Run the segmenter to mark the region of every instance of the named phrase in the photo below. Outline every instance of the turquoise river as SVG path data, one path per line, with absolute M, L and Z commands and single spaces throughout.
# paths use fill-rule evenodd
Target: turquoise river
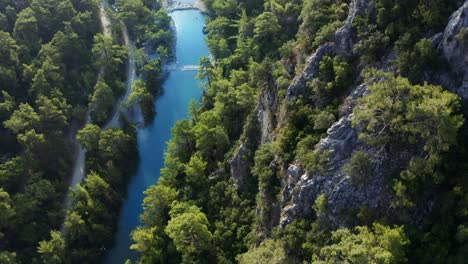
M 148 127 L 138 129 L 137 137 L 140 160 L 137 171 L 130 181 L 127 192 L 127 197 L 122 206 L 117 230 L 114 236 L 114 247 L 110 250 L 105 262 L 109 264 L 123 264 L 127 259 L 134 260 L 138 258 L 138 254 L 128 248 L 132 243 L 130 236 L 131 232 L 140 224 L 139 216 L 142 212 L 142 202 L 144 198 L 143 192 L 152 185 L 157 183 L 160 176 L 160 170 L 164 165 L 164 153 L 167 141 L 171 138 L 171 129 L 177 121 L 187 117 L 189 105 L 192 99 L 199 101 L 203 92 L 199 86 L 199 82 L 195 79 L 196 71 L 171 71 L 163 84 L 163 94 L 156 101 L 156 115 L 154 121 Z M 175 24 L 176 32 L 176 56 L 178 65 L 197 65 L 200 58 L 209 54 L 202 30 L 205 22 L 202 14 L 196 10 L 185 10 L 181 11 L 175 11 L 170 14 Z

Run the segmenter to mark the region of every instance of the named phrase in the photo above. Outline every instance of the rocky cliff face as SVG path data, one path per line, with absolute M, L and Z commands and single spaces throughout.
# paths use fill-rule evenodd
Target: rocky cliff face
M 244 190 L 247 178 L 250 173 L 250 169 L 252 165 L 251 155 L 252 150 L 248 149 L 245 144 L 241 144 L 236 152 L 230 162 L 230 174 L 234 181 L 235 188 L 241 192 Z
M 347 18 L 344 24 L 335 34 L 335 39 L 334 46 L 335 44 L 337 54 L 345 57 L 349 57 L 354 55 L 353 49 L 356 42 L 357 42 L 356 35 L 356 31 L 354 27 L 353 28 L 353 23 L 357 16 L 362 15 L 366 13 L 370 13 L 374 12 L 372 4 L 372 1 L 366 0 L 351 0 L 350 7 Z
M 329 154 L 328 161 L 323 172 L 318 172 L 311 174 L 304 171 L 299 164 L 290 164 L 285 173 L 284 188 L 282 194 L 282 206 L 280 223 L 283 227 L 298 217 L 315 217 L 312 206 L 319 195 L 324 195 L 327 199 L 327 213 L 323 216 L 333 229 L 346 225 L 350 213 L 354 209 L 365 208 L 373 210 L 385 215 L 392 215 L 392 203 L 395 199 L 391 184 L 388 180 L 388 172 L 398 170 L 411 158 L 412 154 L 404 150 L 397 153 L 388 153 L 384 150 L 377 150 L 367 145 L 358 138 L 359 130 L 351 126 L 353 116 L 352 112 L 358 99 L 367 93 L 367 84 L 361 84 L 349 95 L 342 107 L 340 119 L 327 130 L 327 137 L 321 140 L 313 151 L 322 151 Z M 367 11 L 372 12 L 371 1 L 352 1 L 348 17 L 344 26 L 336 32 L 336 39 L 334 43 L 323 45 L 311 57 L 305 70 L 289 87 L 287 100 L 302 94 L 306 82 L 317 75 L 318 65 L 323 56 L 336 54 L 348 57 L 353 56 L 353 46 L 357 42 L 352 23 L 356 15 Z M 436 35 L 434 41 L 440 43 L 440 49 L 453 68 L 463 79 L 462 85 L 453 89 L 464 99 L 468 99 L 468 51 L 466 46 L 456 37 L 462 28 L 466 28 L 468 23 L 468 1 L 463 6 L 451 16 L 450 21 L 443 34 Z M 371 179 L 363 185 L 357 185 L 352 183 L 350 176 L 345 173 L 344 166 L 349 160 L 353 152 L 358 150 L 362 150 L 370 154 L 373 165 L 373 170 Z M 410 217 L 412 222 L 418 222 L 430 211 L 434 201 L 427 201 L 421 207 L 407 212 L 406 217 Z M 391 52 L 388 57 L 379 68 L 389 70 L 390 61 L 394 59 L 395 53 Z M 444 76 L 450 80 L 452 76 Z
M 319 64 L 324 56 L 331 56 L 340 55 L 344 57 L 352 57 L 354 54 L 353 50 L 357 40 L 356 35 L 356 31 L 353 27 L 353 23 L 357 15 L 361 15 L 367 12 L 373 12 L 372 1 L 366 0 L 354 0 L 351 1 L 347 19 L 344 24 L 335 34 L 335 41 L 332 43 L 327 43 L 320 46 L 306 61 L 306 66 L 301 74 L 294 79 L 287 91 L 286 100 L 290 100 L 304 93 L 306 88 L 307 81 L 317 77 L 319 73 Z
M 304 94 L 307 88 L 306 83 L 310 80 L 318 77 L 319 73 L 319 66 L 321 61 L 324 56 L 333 56 L 335 53 L 335 47 L 334 43 L 326 43 L 328 44 L 321 45 L 312 56 L 309 57 L 306 62 L 306 66 L 301 74 L 294 79 L 289 87 L 288 87 L 286 95 L 286 100 L 292 100 L 300 95 Z
M 380 156 L 374 153 L 374 176 L 366 185 L 356 186 L 352 184 L 350 178 L 343 170 L 343 166 L 350 158 L 352 153 L 356 150 L 367 148 L 367 152 L 371 151 L 358 137 L 359 131 L 352 128 L 351 123 L 353 116 L 352 111 L 358 99 L 364 95 L 368 86 L 364 84 L 357 87 L 345 101 L 343 106 L 341 118 L 327 131 L 328 137 L 321 140 L 314 151 L 322 151 L 328 155 L 328 161 L 323 172 L 311 174 L 304 171 L 299 164 L 291 164 L 285 173 L 284 188 L 282 194 L 282 208 L 280 218 L 280 223 L 283 227 L 297 217 L 312 217 L 314 214 L 312 206 L 319 195 L 324 194 L 327 200 L 328 213 L 324 216 L 331 225 L 337 227 L 344 225 L 347 212 L 351 209 L 366 206 L 373 209 L 384 208 L 389 208 L 391 201 L 389 197 L 391 193 L 389 188 L 384 182 L 384 175 Z M 356 31 L 353 27 L 353 22 L 357 16 L 367 12 L 373 12 L 371 1 L 367 0 L 353 0 L 350 5 L 348 16 L 344 24 L 335 34 L 335 42 L 322 45 L 317 50 L 307 61 L 307 65 L 301 75 L 295 78 L 288 90 L 286 100 L 290 100 L 305 93 L 307 81 L 318 77 L 320 60 L 325 56 L 332 56 L 339 55 L 349 58 L 354 56 L 354 46 L 357 42 Z
M 352 25 L 356 16 L 371 11 L 372 5 L 370 0 L 351 0 L 348 16 L 343 26 L 335 34 L 335 42 L 321 45 L 306 61 L 306 66 L 300 75 L 296 76 L 287 90 L 285 100 L 291 100 L 302 94 L 306 91 L 306 82 L 318 76 L 320 62 L 324 56 L 333 56 L 338 54 L 345 57 L 351 57 L 353 54 L 353 48 L 356 41 L 356 32 Z M 260 143 L 264 144 L 274 140 L 274 135 L 272 134 L 276 127 L 277 123 L 281 124 L 282 118 L 280 114 L 277 121 L 275 115 L 278 111 L 280 103 L 276 87 L 272 85 L 273 89 L 263 91 L 255 111 L 260 128 L 259 131 L 260 135 Z M 231 176 L 235 181 L 237 187 L 241 188 L 242 183 L 247 175 L 247 167 L 251 164 L 247 164 L 242 157 L 245 157 L 247 152 L 253 151 L 241 146 L 241 148 L 236 152 L 231 161 Z
M 382 177 L 376 178 L 368 189 L 357 192 L 354 188 L 349 188 L 349 177 L 343 174 L 342 165 L 349 157 L 358 144 L 357 132 L 351 128 L 352 106 L 348 111 L 348 115 L 343 117 L 328 131 L 330 136 L 319 144 L 322 150 L 331 150 L 330 167 L 326 174 L 316 177 L 303 172 L 301 167 L 297 165 L 291 165 L 287 171 L 287 183 L 283 193 L 281 211 L 277 210 L 277 220 L 281 215 L 281 224 L 287 224 L 295 217 L 301 215 L 307 215 L 312 213 L 311 205 L 319 194 L 330 192 L 329 199 L 334 212 L 359 204 L 370 203 L 376 206 L 384 202 L 386 197 L 372 202 L 367 198 L 375 196 L 383 191 L 381 185 Z M 305 93 L 307 81 L 318 77 L 320 60 L 325 56 L 334 56 L 338 54 L 345 57 L 353 56 L 353 48 L 356 41 L 355 30 L 352 25 L 356 16 L 368 12 L 371 7 L 371 0 L 353 0 L 350 5 L 349 15 L 344 24 L 336 33 L 336 42 L 323 44 L 307 59 L 306 66 L 301 74 L 296 77 L 288 88 L 285 100 L 291 100 Z M 277 126 L 275 116 L 280 104 L 275 86 L 272 84 L 273 89 L 263 91 L 255 112 L 259 126 L 260 143 L 264 144 L 274 140 L 273 132 Z M 249 149 L 242 143 L 230 162 L 230 173 L 238 190 L 242 190 L 252 162 L 249 158 L 253 150 Z M 349 108 L 365 91 L 366 86 L 362 85 L 351 95 Z M 281 115 L 278 121 L 281 125 Z M 334 221 L 339 224 L 338 220 Z
M 276 125 L 276 117 L 275 117 L 279 103 L 277 87 L 273 84 L 271 84 L 269 89 L 265 89 L 262 93 L 253 114 L 256 122 L 255 129 L 258 138 L 253 140 L 256 142 L 242 142 L 239 148 L 235 152 L 230 162 L 230 173 L 231 177 L 234 181 L 236 189 L 239 191 L 243 191 L 246 183 L 250 174 L 250 169 L 253 164 L 253 155 L 258 145 L 268 143 L 274 140 L 274 136 L 272 133 Z
M 468 1 L 464 1 L 466 2 L 451 16 L 448 24 L 442 35 L 439 48 L 446 59 L 451 66 L 453 71 L 459 75 L 461 79 L 461 85 L 459 85 L 454 89 L 457 94 L 465 100 L 468 100 L 468 44 L 463 42 L 457 37 L 462 29 L 468 27 Z
M 327 199 L 327 206 L 328 210 L 325 216 L 326 220 L 331 226 L 336 228 L 345 225 L 348 215 L 351 210 L 365 207 L 382 212 L 390 208 L 392 197 L 391 187 L 385 181 L 385 174 L 388 164 L 384 162 L 386 158 L 386 153 L 371 148 L 358 138 L 359 131 L 351 127 L 353 114 L 349 113 L 338 120 L 327 132 L 328 136 L 319 142 L 315 149 L 328 154 L 328 160 L 324 171 L 312 174 L 304 172 L 300 166 L 296 164 L 290 165 L 287 171 L 287 184 L 283 192 L 283 208 L 280 222 L 283 227 L 297 217 L 314 217 L 312 206 L 319 195 L 324 195 Z M 355 150 L 363 150 L 371 154 L 373 166 L 372 178 L 363 185 L 353 184 L 350 178 L 344 171 L 343 167 L 350 158 Z M 368 85 L 364 84 L 357 87 L 347 99 L 354 102 L 365 94 Z
M 346 99 L 341 109 L 339 120 L 328 129 L 327 136 L 318 143 L 313 151 L 322 151 L 328 155 L 328 161 L 321 172 L 306 173 L 299 163 L 289 164 L 283 171 L 283 190 L 281 194 L 281 210 L 277 212 L 279 216 L 279 223 L 283 226 L 300 217 L 316 217 L 312 206 L 319 195 L 324 195 L 327 199 L 327 212 L 323 216 L 333 229 L 346 225 L 351 211 L 365 208 L 376 211 L 384 215 L 392 215 L 392 203 L 395 197 L 391 182 L 388 178 L 388 172 L 398 170 L 411 158 L 411 154 L 402 150 L 398 153 L 388 153 L 384 150 L 376 150 L 369 146 L 359 139 L 360 130 L 352 127 L 353 111 L 358 99 L 366 94 L 368 84 L 361 84 L 356 87 Z M 332 56 L 339 55 L 349 58 L 354 56 L 354 46 L 358 41 L 353 23 L 357 15 L 374 12 L 371 0 L 352 0 L 347 18 L 344 24 L 335 34 L 335 42 L 321 45 L 307 60 L 306 65 L 302 73 L 295 77 L 287 91 L 285 100 L 292 100 L 305 93 L 307 89 L 306 85 L 309 80 L 318 77 L 320 60 L 325 56 Z M 453 82 L 445 87 L 452 87 L 463 99 L 468 99 L 468 56 L 467 47 L 456 38 L 462 28 L 466 28 L 468 24 L 468 1 L 452 15 L 445 31 L 433 37 L 432 42 L 436 43 L 455 71 L 463 80 L 462 85 L 454 87 Z M 278 112 L 280 102 L 277 96 L 277 91 L 273 90 L 264 91 L 256 110 L 257 121 L 260 127 L 258 132 L 261 136 L 261 144 L 273 141 L 276 127 L 274 115 Z M 350 159 L 353 151 L 361 150 L 370 154 L 373 166 L 372 177 L 364 184 L 358 185 L 352 182 L 350 176 L 345 173 L 344 166 Z M 253 164 L 244 161 L 243 157 L 249 156 L 250 151 L 241 145 L 231 162 L 231 176 L 236 180 L 236 186 L 240 187 L 248 173 L 247 168 Z M 430 210 L 433 205 L 432 201 L 427 201 L 425 206 L 409 212 L 407 216 L 414 222 L 421 220 Z M 391 62 L 395 57 L 395 52 L 391 52 L 379 68 L 391 71 Z M 283 113 L 279 113 L 278 126 L 281 126 Z M 450 81 L 453 77 L 448 75 L 440 77 Z

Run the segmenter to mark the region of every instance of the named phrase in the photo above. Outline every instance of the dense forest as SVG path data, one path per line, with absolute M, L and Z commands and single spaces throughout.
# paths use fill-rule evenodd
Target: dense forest
M 111 245 L 121 200 L 125 195 L 125 184 L 136 159 L 135 128 L 128 123 L 122 113 L 118 126 L 104 129 L 116 111 L 124 111 L 136 105 L 141 107 L 145 116 L 152 114 L 153 97 L 157 92 L 162 59 L 169 56 L 172 39 L 169 28 L 170 18 L 157 4 L 138 1 L 118 1 L 114 4 L 121 10 L 117 14 L 105 4 L 94 0 L 1 0 L 0 5 L 0 213 L 0 263 L 97 263 L 105 252 L 105 248 Z M 127 102 L 123 102 L 124 108 L 116 107 L 117 100 L 125 93 L 127 58 L 131 54 L 125 36 L 127 30 L 132 40 L 136 40 L 137 70 L 142 79 L 134 84 Z M 68 192 L 75 157 L 80 144 L 86 151 L 86 179 L 73 190 Z M 161 54 L 160 59 L 148 60 L 148 53 L 157 51 Z
M 147 190 L 140 227 L 133 232 L 134 249 L 141 253 L 140 263 L 461 263 L 467 260 L 467 177 L 465 116 L 467 52 L 467 2 L 444 0 L 419 1 L 367 0 L 205 0 L 210 12 L 206 29 L 209 48 L 217 62 L 202 58 L 198 78 L 204 82 L 204 96 L 200 106 L 190 106 L 191 118 L 176 123 L 166 154 L 165 165 L 158 183 Z M 443 49 L 447 42 L 451 43 L 451 51 Z
M 140 253 L 140 263 L 465 263 L 468 258 L 468 138 L 466 105 L 468 101 L 468 1 L 458 0 L 204 0 L 207 10 L 206 38 L 212 58 L 202 58 L 197 76 L 204 89 L 202 101 L 189 106 L 190 118 L 178 122 L 172 131 L 159 181 L 145 192 L 140 226 L 132 232 L 132 249 Z M 132 113 L 139 108 L 148 122 L 154 114 L 154 100 L 159 94 L 163 67 L 173 56 L 173 35 L 170 18 L 158 0 L 121 0 L 100 2 L 96 0 L 0 0 L 0 263 L 99 263 L 112 245 L 112 238 L 129 177 L 138 161 L 136 146 L 136 129 L 131 120 Z M 86 150 L 85 179 L 74 189 L 69 188 L 79 146 Z M 126 98 L 129 61 L 134 57 L 138 79 Z M 117 126 L 109 125 L 116 114 L 120 117 Z

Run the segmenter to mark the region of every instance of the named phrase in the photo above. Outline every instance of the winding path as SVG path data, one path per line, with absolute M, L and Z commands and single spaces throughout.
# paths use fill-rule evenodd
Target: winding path
M 132 86 L 137 77 L 136 74 L 135 52 L 136 48 L 134 42 L 130 39 L 128 31 L 126 26 L 122 22 L 122 31 L 125 44 L 128 49 L 128 62 L 126 76 L 127 76 L 126 89 L 125 94 L 118 100 L 111 119 L 103 126 L 102 130 L 105 130 L 109 128 L 116 128 L 120 127 L 119 121 L 121 112 L 121 104 L 127 100 L 130 95 L 132 90 Z
M 86 150 L 78 143 L 76 139 L 76 134 L 74 140 L 76 157 L 75 160 L 72 176 L 70 183 L 70 188 L 75 189 L 78 184 L 83 180 L 85 173 L 85 162 Z M 103 0 L 100 6 L 99 18 L 101 22 L 101 30 L 102 34 L 106 37 L 110 37 L 111 35 L 109 28 L 110 26 L 110 22 L 108 18 L 106 13 L 107 1 Z M 91 123 L 90 110 L 88 109 L 86 113 L 86 117 L 85 126 Z M 69 207 L 69 200 L 67 194 L 65 203 L 66 209 Z M 104 69 L 102 66 L 99 70 L 98 76 L 100 76 L 104 73 Z
M 119 121 L 120 115 L 120 104 L 127 99 L 131 92 L 132 85 L 136 77 L 135 62 L 135 45 L 130 39 L 126 26 L 122 22 L 122 29 L 125 45 L 127 46 L 129 53 L 128 57 L 127 76 L 126 92 L 117 102 L 112 114 L 112 118 L 103 126 L 102 130 L 104 130 L 113 127 L 120 127 Z M 75 160 L 70 186 L 71 189 L 76 189 L 77 185 L 86 177 L 85 164 L 86 150 L 82 148 L 75 138 L 74 140 L 75 150 Z M 110 22 L 106 13 L 107 1 L 103 0 L 101 3 L 99 16 L 100 18 L 102 29 L 102 34 L 107 37 L 111 37 L 110 26 Z M 84 125 L 91 124 L 90 112 L 89 108 L 86 114 L 86 121 Z M 70 201 L 67 193 L 65 200 L 64 209 L 68 209 L 70 205 Z M 104 72 L 104 68 L 100 68 L 98 75 L 102 75 Z

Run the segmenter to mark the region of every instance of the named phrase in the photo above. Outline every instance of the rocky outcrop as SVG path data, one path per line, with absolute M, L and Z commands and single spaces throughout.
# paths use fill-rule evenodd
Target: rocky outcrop
M 390 209 L 392 198 L 391 186 L 385 183 L 386 164 L 381 161 L 386 160 L 385 153 L 374 150 L 361 141 L 358 136 L 359 132 L 351 126 L 353 114 L 351 113 L 339 119 L 327 132 L 328 136 L 320 141 L 316 147 L 316 151 L 320 150 L 328 154 L 328 160 L 324 171 L 311 174 L 304 172 L 298 164 L 291 164 L 287 171 L 287 183 L 283 192 L 283 206 L 280 223 L 283 227 L 297 217 L 314 217 L 312 206 L 319 195 L 323 194 L 327 199 L 327 213 L 324 217 L 331 226 L 336 228 L 345 225 L 348 214 L 352 209 L 359 209 L 364 207 L 377 210 L 381 212 Z M 373 165 L 373 171 L 372 176 L 366 184 L 360 185 L 355 184 L 351 181 L 350 176 L 345 173 L 343 168 L 355 150 L 363 150 L 371 154 Z M 347 98 L 354 102 L 365 94 L 367 86 L 362 84 Z
M 306 66 L 301 74 L 293 80 L 290 86 L 288 87 L 286 95 L 286 99 L 290 100 L 302 94 L 304 94 L 307 88 L 307 81 L 318 77 L 319 73 L 319 67 L 323 57 L 326 56 L 334 56 L 335 52 L 335 45 L 332 43 L 329 43 L 322 45 L 318 48 L 314 54 L 307 59 Z
M 373 152 L 358 137 L 358 131 L 351 127 L 352 111 L 358 99 L 364 95 L 367 90 L 367 85 L 361 85 L 355 89 L 345 101 L 341 112 L 342 116 L 328 131 L 328 136 L 320 141 L 315 151 L 320 150 L 329 154 L 325 172 L 311 174 L 304 172 L 299 164 L 291 164 L 287 170 L 282 197 L 282 207 L 280 223 L 283 227 L 297 217 L 314 216 L 312 206 L 319 195 L 323 194 L 327 197 L 329 209 L 327 217 L 332 225 L 339 226 L 344 225 L 343 214 L 353 208 L 361 208 L 365 206 L 372 208 L 388 208 L 390 203 L 388 186 L 384 184 L 384 171 L 380 162 L 382 153 L 373 155 L 375 165 L 373 176 L 366 185 L 356 186 L 352 184 L 349 176 L 343 171 L 343 167 L 355 150 L 364 149 L 368 152 Z M 339 55 L 352 58 L 354 46 L 357 41 L 356 30 L 352 27 L 356 16 L 372 11 L 372 0 L 352 0 L 348 16 L 344 24 L 335 34 L 335 42 L 321 45 L 307 61 L 306 66 L 302 73 L 294 79 L 287 91 L 286 99 L 290 100 L 306 93 L 307 82 L 319 76 L 319 64 L 323 57 Z
M 343 25 L 335 34 L 335 41 L 331 43 L 327 43 L 320 46 L 306 61 L 306 66 L 301 74 L 294 79 L 289 87 L 287 88 L 286 99 L 290 100 L 304 94 L 307 88 L 307 81 L 317 77 L 319 73 L 319 64 L 324 56 L 331 56 L 340 55 L 344 57 L 352 57 L 354 46 L 357 42 L 356 29 L 352 26 L 357 16 L 367 13 L 373 12 L 373 5 L 371 0 L 354 0 L 350 2 L 350 7 L 347 18 Z
M 417 154 L 412 150 L 401 149 L 397 150 L 375 149 L 359 139 L 359 129 L 352 127 L 353 111 L 359 98 L 365 95 L 367 91 L 367 85 L 363 84 L 357 87 L 346 99 L 341 108 L 340 114 L 341 118 L 327 130 L 327 136 L 320 141 L 312 151 L 320 151 L 329 158 L 320 172 L 309 173 L 304 171 L 299 163 L 290 164 L 285 173 L 284 187 L 282 195 L 282 206 L 280 224 L 284 226 L 298 218 L 312 218 L 316 216 L 312 206 L 319 195 L 325 195 L 327 203 L 327 211 L 321 215 L 332 228 L 337 228 L 348 224 L 350 212 L 364 208 L 372 210 L 386 216 L 395 216 L 400 220 L 415 223 L 419 223 L 429 213 L 436 202 L 433 197 L 418 204 L 415 208 L 404 210 L 400 208 L 398 217 L 392 213 L 393 209 L 392 204 L 396 197 L 392 188 L 392 183 L 387 177 L 392 172 L 398 172 L 407 165 L 409 160 Z M 464 5 L 450 17 L 450 21 L 444 32 L 434 35 L 431 40 L 440 50 L 452 67 L 453 72 L 449 70 L 437 77 L 443 85 L 458 93 L 463 99 L 468 100 L 468 48 L 456 37 L 462 29 L 468 26 L 468 1 Z M 338 30 L 335 35 L 335 42 L 322 47 L 312 56 L 305 70 L 288 89 L 288 98 L 294 98 L 304 92 L 306 82 L 317 74 L 317 65 L 326 52 L 344 56 L 353 56 L 353 47 L 356 42 L 355 31 L 352 26 L 353 21 L 360 12 L 372 12 L 371 1 L 361 0 L 354 0 L 351 5 L 348 18 L 343 27 Z M 355 184 L 344 170 L 344 166 L 350 159 L 353 153 L 358 150 L 362 150 L 369 154 L 373 163 L 371 176 L 365 184 Z M 388 71 L 394 71 L 391 66 L 396 54 L 392 51 L 378 68 Z M 461 86 L 453 77 L 454 72 L 463 79 Z
M 443 34 L 443 39 L 440 47 L 444 55 L 452 66 L 454 70 L 461 73 L 468 74 L 468 58 L 467 47 L 462 43 L 458 40 L 456 36 L 460 33 L 461 29 L 468 27 L 468 2 L 465 2 L 464 5 L 451 16 L 448 24 Z
M 363 15 L 367 12 L 369 13 L 373 7 L 372 5 L 372 1 L 366 0 L 354 0 L 350 2 L 350 7 L 347 18 L 343 25 L 335 34 L 335 39 L 336 53 L 340 55 L 345 57 L 349 57 L 353 55 L 354 44 L 356 43 L 356 31 L 353 26 L 353 23 L 356 17 L 356 16 Z
M 245 188 L 245 182 L 250 173 L 250 169 L 252 165 L 250 156 L 251 156 L 250 150 L 247 149 L 244 144 L 241 144 L 237 151 L 234 155 L 230 162 L 230 174 L 234 181 L 235 188 L 239 191 L 243 191 Z
M 276 120 L 275 115 L 280 102 L 278 96 L 278 89 L 275 84 L 271 83 L 266 89 L 263 89 L 261 97 L 256 109 L 255 112 L 257 116 L 258 123 L 260 124 L 260 133 L 261 131 L 260 143 L 263 144 L 273 141 L 271 133 L 276 127 Z
M 250 170 L 253 164 L 253 155 L 260 144 L 265 144 L 274 140 L 273 137 L 272 132 L 275 128 L 276 124 L 275 114 L 279 104 L 278 93 L 278 89 L 276 85 L 271 82 L 268 86 L 264 87 L 258 103 L 253 112 L 253 120 L 249 120 L 249 116 L 247 122 L 253 122 L 250 126 L 250 132 L 241 137 L 241 143 L 239 148 L 235 152 L 232 158 L 229 162 L 230 171 L 230 175 L 234 182 L 236 189 L 241 192 L 245 190 L 245 185 L 248 185 Z M 246 124 L 245 128 L 250 124 Z M 245 129 L 243 132 L 246 133 Z
M 461 30 L 468 27 L 468 1 L 464 1 L 466 2 L 451 16 L 448 24 L 444 31 L 442 39 L 439 45 L 439 48 L 444 56 L 452 67 L 452 70 L 462 77 L 462 84 L 454 90 L 459 96 L 468 101 L 468 45 L 459 40 L 457 37 Z

